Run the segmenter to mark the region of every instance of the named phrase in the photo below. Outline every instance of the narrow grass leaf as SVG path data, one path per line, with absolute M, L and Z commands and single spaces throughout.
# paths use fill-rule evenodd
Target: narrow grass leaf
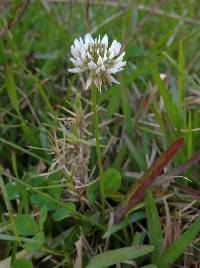
M 172 124 L 175 126 L 177 126 L 177 108 L 170 94 L 169 95 L 169 91 L 165 86 L 164 82 L 161 80 L 160 75 L 155 64 L 151 63 L 149 63 L 150 70 L 153 78 L 162 97 L 164 101 L 165 105 L 166 111 Z
M 141 211 L 139 211 L 132 214 L 132 215 L 127 218 L 126 218 L 123 220 L 118 224 L 113 225 L 112 227 L 107 230 L 103 236 L 104 239 L 110 236 L 111 235 L 112 235 L 120 230 L 124 229 L 124 228 L 130 224 L 131 224 L 137 221 L 145 218 L 145 213 Z
M 4 201 L 5 202 L 8 213 L 12 227 L 12 230 L 15 236 L 17 241 L 20 241 L 19 236 L 15 222 L 12 208 L 9 198 L 4 182 L 3 178 L 1 174 L 2 170 L 1 172 L 2 167 L 0 165 L 0 188 Z
M 0 141 L 18 150 L 24 152 L 22 153 L 26 153 L 26 154 L 31 156 L 39 160 L 41 160 L 48 164 L 50 163 L 49 161 L 40 156 L 36 154 L 31 152 L 30 150 L 26 149 L 25 149 L 22 147 L 16 144 L 6 140 L 2 138 L 0 138 Z
M 97 255 L 92 258 L 90 262 L 86 267 L 87 268 L 103 268 L 108 267 L 112 265 L 120 263 L 127 260 L 135 259 L 142 256 L 146 255 L 153 251 L 153 246 L 150 246 L 144 245 L 142 246 L 138 246 L 126 247 L 118 249 L 110 250 Z
M 154 247 L 154 251 L 152 254 L 152 261 L 153 263 L 160 254 L 160 250 L 162 243 L 163 239 L 162 230 L 158 213 L 155 202 L 151 193 L 148 189 L 145 193 L 145 202 L 146 214 L 147 218 L 148 232 L 150 244 L 152 244 Z
M 11 68 L 10 66 L 6 65 L 5 68 L 5 82 L 7 93 L 9 97 L 11 103 L 13 107 L 17 112 L 19 115 L 19 103 L 17 93 L 17 91 L 14 79 Z
M 183 60 L 183 45 L 181 40 L 179 43 L 179 54 L 178 71 L 178 110 L 179 118 L 183 117 L 182 116 L 182 110 L 183 94 L 183 78 L 184 68 L 183 63 L 184 65 Z
M 200 217 L 198 217 L 189 227 L 183 234 L 168 247 L 156 262 L 156 264 L 158 267 L 167 268 L 171 267 L 172 264 L 183 254 L 185 249 L 191 244 L 200 231 Z

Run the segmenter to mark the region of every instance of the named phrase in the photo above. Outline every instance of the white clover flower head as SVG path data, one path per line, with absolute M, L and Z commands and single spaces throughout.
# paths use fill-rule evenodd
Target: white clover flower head
M 109 48 L 108 37 L 106 34 L 101 40 L 100 34 L 98 38 L 93 39 L 90 34 L 85 34 L 84 40 L 80 37 L 79 39 L 75 39 L 74 43 L 71 47 L 71 53 L 73 57 L 70 60 L 76 68 L 69 69 L 69 72 L 75 73 L 79 73 L 86 72 L 88 77 L 87 78 L 85 89 L 86 91 L 90 86 L 94 85 L 101 91 L 102 86 L 107 86 L 105 85 L 115 83 L 120 84 L 112 75 L 117 73 L 123 70 L 126 63 L 123 59 L 125 52 L 120 54 L 121 48 L 121 44 L 115 40 L 114 40 Z

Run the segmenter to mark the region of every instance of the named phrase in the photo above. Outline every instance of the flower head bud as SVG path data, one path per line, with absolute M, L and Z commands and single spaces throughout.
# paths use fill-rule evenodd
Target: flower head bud
M 121 44 L 115 40 L 114 40 L 109 48 L 108 37 L 106 34 L 101 40 L 100 34 L 98 38 L 93 39 L 90 34 L 86 34 L 83 40 L 80 36 L 79 40 L 77 39 L 74 40 L 74 44 L 71 47 L 71 53 L 73 57 L 70 60 L 75 68 L 69 69 L 69 72 L 75 73 L 79 73 L 86 72 L 88 77 L 87 78 L 85 89 L 86 91 L 90 86 L 94 85 L 101 91 L 102 86 L 107 86 L 105 85 L 115 83 L 120 84 L 112 75 L 123 70 L 126 63 L 123 59 L 125 52 L 120 54 Z

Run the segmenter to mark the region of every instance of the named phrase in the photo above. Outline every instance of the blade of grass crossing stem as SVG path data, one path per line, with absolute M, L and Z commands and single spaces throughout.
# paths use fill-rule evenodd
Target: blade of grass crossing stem
M 11 204 L 10 203 L 8 195 L 3 179 L 2 175 L 3 171 L 3 169 L 0 165 L 0 187 L 3 198 L 7 209 L 11 224 L 12 228 L 12 230 L 15 236 L 17 241 L 20 242 L 20 237 L 19 237 L 15 223 L 14 217 Z
M 177 109 L 175 103 L 174 103 L 172 98 L 169 93 L 169 91 L 165 86 L 164 82 L 161 80 L 160 75 L 154 63 L 149 63 L 149 67 L 153 78 L 160 93 L 164 101 L 167 114 L 168 114 L 170 120 L 174 127 L 177 127 L 178 122 L 177 117 Z
M 162 243 L 163 239 L 162 230 L 158 213 L 155 202 L 151 193 L 148 189 L 145 193 L 145 202 L 146 214 L 147 218 L 148 232 L 150 244 L 154 246 L 154 250 L 152 253 L 152 263 L 154 263 L 157 258 L 158 258 L 160 254 L 160 250 Z
M 123 111 L 124 117 L 124 121 L 125 133 L 129 134 L 128 135 L 128 137 L 132 142 L 134 139 L 134 131 L 132 117 L 132 112 L 129 103 L 128 96 L 128 92 L 124 82 L 122 81 L 124 83 L 123 86 L 123 90 L 121 90 L 121 106 Z M 136 146 L 134 146 L 134 152 L 133 156 L 134 158 L 141 170 L 144 170 L 146 167 L 145 163 L 141 157 L 140 156 L 141 154 Z
M 8 65 L 6 65 L 5 68 L 5 80 L 7 93 L 9 97 L 11 103 L 14 109 L 17 113 L 21 121 L 22 129 L 27 141 L 33 146 L 37 146 L 39 145 L 37 141 L 37 140 L 33 134 L 32 130 L 30 128 L 24 121 L 22 116 L 20 112 L 20 106 L 18 97 L 17 90 L 13 74 L 12 69 L 13 68 Z
M 193 241 L 200 231 L 200 215 L 189 227 L 183 234 L 168 247 L 155 263 L 158 267 L 166 268 L 170 268 L 173 263 L 183 254 L 185 250 Z
M 110 93 L 109 102 L 107 107 L 106 118 L 107 119 L 108 119 L 112 118 L 113 114 L 118 111 L 120 103 L 120 91 L 121 91 L 119 86 L 117 85 L 112 87 L 111 86 Z M 114 96 L 116 97 L 113 97 Z
M 19 102 L 17 92 L 16 86 L 14 80 L 12 73 L 12 70 L 10 66 L 8 65 L 6 65 L 5 68 L 5 83 L 8 96 L 13 107 L 18 114 L 20 114 L 19 111 Z
M 120 168 L 122 163 L 123 162 L 126 155 L 128 151 L 127 145 L 126 144 L 122 144 L 122 145 L 118 152 L 117 153 L 116 159 L 115 157 L 112 167 L 117 168 L 121 169 Z
M 97 255 L 92 258 L 90 262 L 86 267 L 87 268 L 102 268 L 109 267 L 112 265 L 120 263 L 127 260 L 135 259 L 142 256 L 146 255 L 153 251 L 153 246 L 150 246 L 145 245 L 141 246 L 134 246 L 121 248 L 107 251 Z
M 141 170 L 145 170 L 146 169 L 146 165 L 144 159 L 143 157 L 142 159 L 142 155 L 136 146 L 131 140 L 128 135 L 127 136 L 125 132 L 124 135 L 124 139 L 130 152 L 131 152 L 132 156 L 140 168 Z
M 26 187 L 26 190 L 30 190 L 39 194 L 45 198 L 49 200 L 54 202 L 64 208 L 67 208 L 71 215 L 73 217 L 76 219 L 80 219 L 80 220 L 93 226 L 97 226 L 98 227 L 105 232 L 106 230 L 106 228 L 95 220 L 79 212 L 69 208 L 69 206 L 66 206 L 66 204 L 58 200 L 52 196 L 44 192 L 43 192 L 35 187 L 27 183 L 26 182 L 16 178 L 12 177 L 12 179 L 20 184 L 25 187 Z
M 39 160 L 41 160 L 48 164 L 50 164 L 50 162 L 46 159 L 34 153 L 27 149 L 25 149 L 22 147 L 16 144 L 6 140 L 2 138 L 0 138 L 0 141 L 8 145 L 9 145 L 14 148 L 35 158 Z
M 179 54 L 178 71 L 178 108 L 179 122 L 181 125 L 182 111 L 183 94 L 183 73 L 184 69 L 183 71 L 184 66 L 183 57 L 183 48 L 182 41 L 180 41 L 179 44 Z M 179 127 L 181 127 L 180 125 Z
M 188 158 L 191 157 L 193 149 L 192 150 L 193 145 L 192 147 L 193 142 L 192 129 L 192 122 L 191 115 L 191 111 L 189 111 L 188 118 L 188 126 L 187 141 L 187 148 L 188 146 L 187 150 L 187 154 Z
M 24 65 L 21 53 L 20 52 L 12 35 L 8 35 L 8 38 L 9 44 L 12 48 L 14 52 L 15 51 L 14 55 L 16 60 L 21 68 L 22 68 L 29 74 L 31 79 L 35 82 L 36 87 L 38 90 L 46 105 L 48 110 L 52 113 L 54 112 L 54 110 L 40 82 L 38 78 Z
M 17 164 L 17 160 L 16 157 L 15 152 L 11 152 L 11 158 L 12 168 L 14 173 L 17 178 L 19 178 L 18 168 Z
M 123 86 L 123 90 L 121 90 L 121 105 L 124 116 L 124 121 L 125 131 L 131 139 L 132 139 L 134 131 L 133 127 L 132 118 L 132 112 L 129 104 L 128 97 L 128 93 L 126 88 L 124 84 Z

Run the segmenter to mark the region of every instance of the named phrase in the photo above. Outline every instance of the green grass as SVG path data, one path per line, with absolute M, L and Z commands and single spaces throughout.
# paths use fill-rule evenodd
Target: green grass
M 153 185 L 145 194 L 144 199 L 119 222 L 114 224 L 115 211 L 126 195 L 130 188 L 162 152 L 167 149 L 172 142 L 181 136 L 185 141 L 183 148 L 177 153 L 165 170 L 169 175 L 172 169 L 182 164 L 200 149 L 200 77 L 199 45 L 200 41 L 199 2 L 191 0 L 93 1 L 70 1 L 66 0 L 36 1 L 12 1 L 0 3 L 0 174 L 0 268 L 51 267 L 115 267 L 118 262 L 122 268 L 133 267 L 133 263 L 139 267 L 166 268 L 172 266 L 194 267 L 200 261 L 199 226 L 199 165 L 195 164 L 185 172 L 178 174 L 190 179 L 173 178 L 166 184 Z M 99 142 L 96 154 L 92 113 L 91 90 L 84 91 L 82 81 L 78 75 L 71 74 L 66 70 L 72 67 L 70 60 L 70 47 L 76 37 L 83 36 L 89 31 L 95 36 L 108 34 L 110 42 L 115 39 L 122 43 L 127 63 L 125 70 L 116 77 L 121 83 L 97 93 L 96 99 L 99 127 L 95 126 L 95 132 Z M 82 188 L 77 187 L 77 177 L 85 182 L 86 186 Z M 160 77 L 161 72 L 167 76 L 163 81 Z

